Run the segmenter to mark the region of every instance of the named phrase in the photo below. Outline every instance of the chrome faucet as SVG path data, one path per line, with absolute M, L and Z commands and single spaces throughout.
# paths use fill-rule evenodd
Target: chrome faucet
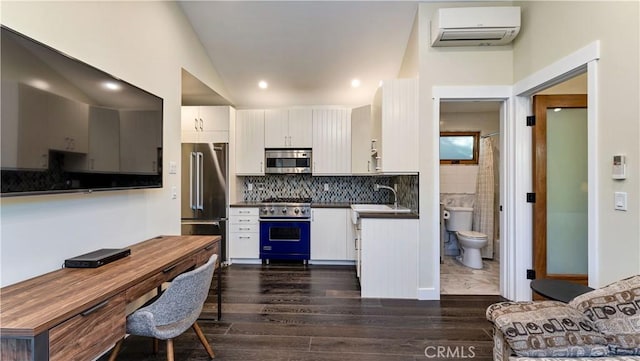
M 396 208 L 398 207 L 397 200 L 397 196 L 396 191 L 394 188 L 387 186 L 378 184 L 374 184 L 374 189 L 375 191 L 379 191 L 381 189 L 387 189 L 391 191 L 393 193 L 394 197 L 394 208 L 398 209 Z

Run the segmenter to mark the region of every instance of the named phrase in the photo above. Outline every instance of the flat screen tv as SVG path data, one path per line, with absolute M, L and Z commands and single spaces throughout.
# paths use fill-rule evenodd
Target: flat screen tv
M 10 196 L 73 192 L 84 192 L 136 188 L 162 188 L 163 99 L 87 64 L 64 54 L 2 25 L 0 42 L 1 106 L 0 125 L 1 143 L 0 164 L 2 197 Z

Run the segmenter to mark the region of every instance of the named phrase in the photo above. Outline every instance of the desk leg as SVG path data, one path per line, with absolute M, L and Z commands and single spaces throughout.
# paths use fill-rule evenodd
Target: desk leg
M 217 315 L 218 321 L 222 320 L 221 319 L 222 313 L 221 307 L 222 301 L 222 294 L 221 290 L 222 284 L 222 271 L 222 267 L 220 266 L 217 279 L 217 308 L 218 306 Z

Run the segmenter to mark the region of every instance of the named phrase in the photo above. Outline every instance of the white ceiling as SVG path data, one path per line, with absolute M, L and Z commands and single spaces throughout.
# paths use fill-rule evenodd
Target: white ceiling
M 294 106 L 299 105 L 339 105 L 356 106 L 370 103 L 380 80 L 396 78 L 398 74 L 417 11 L 417 1 L 301 1 L 297 2 L 277 1 L 180 1 L 181 6 L 208 53 L 214 66 L 223 80 L 233 104 L 238 108 Z M 362 85 L 355 90 L 350 84 L 353 78 L 361 79 Z M 267 80 L 269 89 L 261 90 L 257 85 L 260 80 Z

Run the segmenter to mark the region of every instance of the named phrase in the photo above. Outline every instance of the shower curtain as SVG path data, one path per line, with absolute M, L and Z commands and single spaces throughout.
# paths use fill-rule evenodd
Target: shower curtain
M 493 259 L 494 255 L 493 245 L 494 241 L 494 194 L 495 190 L 494 185 L 494 165 L 492 143 L 491 138 L 483 138 L 481 141 L 479 158 L 476 193 L 476 199 L 474 207 L 473 222 L 473 230 L 487 235 L 488 245 L 481 249 L 481 253 L 483 258 Z

